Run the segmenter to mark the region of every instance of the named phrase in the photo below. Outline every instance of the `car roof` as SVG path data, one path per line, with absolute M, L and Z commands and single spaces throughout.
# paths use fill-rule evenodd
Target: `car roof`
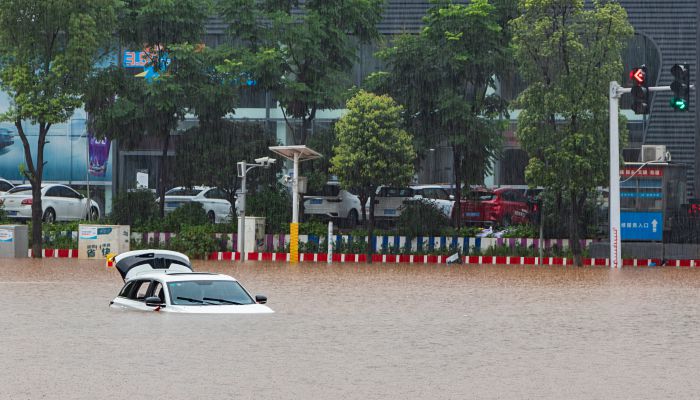
M 444 190 L 445 188 L 439 185 L 413 185 L 409 187 L 413 189 L 442 189 Z
M 214 187 L 204 186 L 192 186 L 191 189 L 196 190 L 206 190 L 211 189 Z M 190 189 L 190 188 L 182 186 L 177 186 L 179 187 L 174 187 L 170 189 L 166 190 L 168 191 L 175 190 L 179 190 Z
M 236 281 L 236 279 L 228 275 L 215 273 L 201 272 L 191 272 L 187 273 L 181 272 L 153 271 L 154 272 L 142 273 L 128 280 L 130 281 L 135 280 L 150 280 L 152 279 L 159 280 L 166 283 L 172 282 L 193 281 L 218 281 L 222 280 L 231 281 Z

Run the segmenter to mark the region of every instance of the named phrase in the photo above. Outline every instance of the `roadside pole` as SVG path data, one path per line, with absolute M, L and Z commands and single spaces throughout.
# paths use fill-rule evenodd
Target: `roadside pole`
M 331 219 L 328 223 L 328 227 L 327 246 L 327 263 L 330 264 L 332 263 L 333 247 L 332 236 L 333 238 L 333 223 Z
M 239 217 L 238 230 L 238 242 L 237 249 L 241 254 L 241 261 L 246 261 L 247 259 L 245 251 L 245 228 L 246 206 L 246 183 L 247 165 L 246 161 L 241 161 L 243 162 L 239 162 L 239 176 L 241 177 L 241 185 L 240 202 L 241 212 Z M 242 170 L 242 175 L 240 172 Z M 234 208 L 235 210 L 235 203 Z
M 619 155 L 619 100 L 622 94 L 631 93 L 633 89 L 621 87 L 616 81 L 611 81 L 609 90 L 610 138 L 609 193 L 610 239 L 610 268 L 622 268 L 621 242 L 620 200 Z M 650 92 L 654 92 L 671 91 L 671 86 L 656 86 L 646 88 Z M 694 89 L 694 85 L 690 85 L 690 89 Z
M 619 99 L 622 94 L 631 92 L 631 89 L 620 87 L 616 81 L 610 82 L 609 101 L 610 126 L 609 145 L 609 216 L 610 230 L 609 234 L 610 246 L 610 268 L 620 268 L 622 264 L 621 253 L 620 210 L 619 149 Z

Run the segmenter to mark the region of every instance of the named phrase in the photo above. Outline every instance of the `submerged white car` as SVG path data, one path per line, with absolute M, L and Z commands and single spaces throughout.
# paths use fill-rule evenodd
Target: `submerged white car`
M 189 258 L 178 252 L 163 250 L 140 250 L 123 253 L 114 258 L 114 263 L 125 282 L 117 297 L 110 302 L 110 308 L 124 310 L 153 311 L 183 313 L 248 314 L 257 313 L 274 313 L 266 304 L 267 298 L 261 295 L 253 297 L 231 276 L 213 273 L 193 272 Z

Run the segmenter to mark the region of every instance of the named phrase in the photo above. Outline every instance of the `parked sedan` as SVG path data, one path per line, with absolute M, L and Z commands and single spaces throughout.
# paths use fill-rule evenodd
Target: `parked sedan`
M 110 302 L 110 307 L 117 310 L 156 311 L 178 313 L 240 314 L 263 313 L 273 313 L 271 309 L 265 305 L 267 297 L 259 294 L 253 298 L 237 280 L 227 275 L 211 273 L 194 273 L 187 255 L 171 251 L 157 249 L 133 251 L 121 254 L 113 258 L 117 269 L 125 282 L 117 297 Z
M 98 220 L 101 214 L 99 205 L 93 200 L 87 198 L 68 186 L 60 184 L 43 184 L 41 188 L 41 197 L 43 217 L 43 221 L 50 223 L 56 221 L 66 221 L 87 219 Z M 31 185 L 20 185 L 13 188 L 6 194 L 0 197 L 4 207 L 6 215 L 10 218 L 27 220 L 32 218 L 32 192 Z
M 228 222 L 231 217 L 231 204 L 228 200 L 225 192 L 215 187 L 210 187 L 196 186 L 191 188 L 181 187 L 176 187 L 165 192 L 165 204 L 164 209 L 166 213 L 171 212 L 183 205 L 192 202 L 197 202 L 201 204 L 210 222 L 215 223 L 219 223 Z

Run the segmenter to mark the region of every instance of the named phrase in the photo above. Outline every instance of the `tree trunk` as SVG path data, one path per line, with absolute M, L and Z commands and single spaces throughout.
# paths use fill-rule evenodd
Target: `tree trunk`
M 461 207 L 461 178 L 462 180 L 461 171 L 461 152 L 457 145 L 453 145 L 453 162 L 455 191 L 454 192 L 454 200 L 452 216 L 453 224 L 455 228 L 459 229 L 461 226 L 461 220 L 462 216 Z
M 571 207 L 569 233 L 569 245 L 574 258 L 574 266 L 582 266 L 581 248 L 580 243 L 579 220 L 580 219 L 579 215 L 580 210 L 578 206 L 578 196 L 575 190 L 570 190 L 570 201 Z
M 363 195 L 359 195 L 359 198 L 361 203 L 361 207 L 363 226 L 367 229 L 368 227 L 368 222 L 366 206 L 368 196 Z
M 375 194 L 371 194 L 369 197 L 369 221 L 367 235 L 367 262 L 370 263 L 372 262 L 371 257 L 373 252 L 372 249 L 373 234 L 375 222 L 374 213 L 374 200 Z
M 24 131 L 20 120 L 16 120 L 15 125 L 23 145 L 25 155 L 26 169 L 23 173 L 25 177 L 29 180 L 32 188 L 32 258 L 42 258 L 43 239 L 42 230 L 42 224 L 43 212 L 41 198 L 41 187 L 43 175 L 43 168 L 44 164 L 43 155 L 47 133 L 50 128 L 51 124 L 43 123 L 39 123 L 39 134 L 37 144 L 37 162 L 34 164 L 28 139 Z
M 164 200 L 165 191 L 166 167 L 167 152 L 168 152 L 170 136 L 169 131 L 164 140 L 164 144 L 162 150 L 162 154 L 160 159 L 159 174 L 158 186 L 159 208 L 159 214 L 161 218 L 164 218 L 164 210 L 165 198 Z

